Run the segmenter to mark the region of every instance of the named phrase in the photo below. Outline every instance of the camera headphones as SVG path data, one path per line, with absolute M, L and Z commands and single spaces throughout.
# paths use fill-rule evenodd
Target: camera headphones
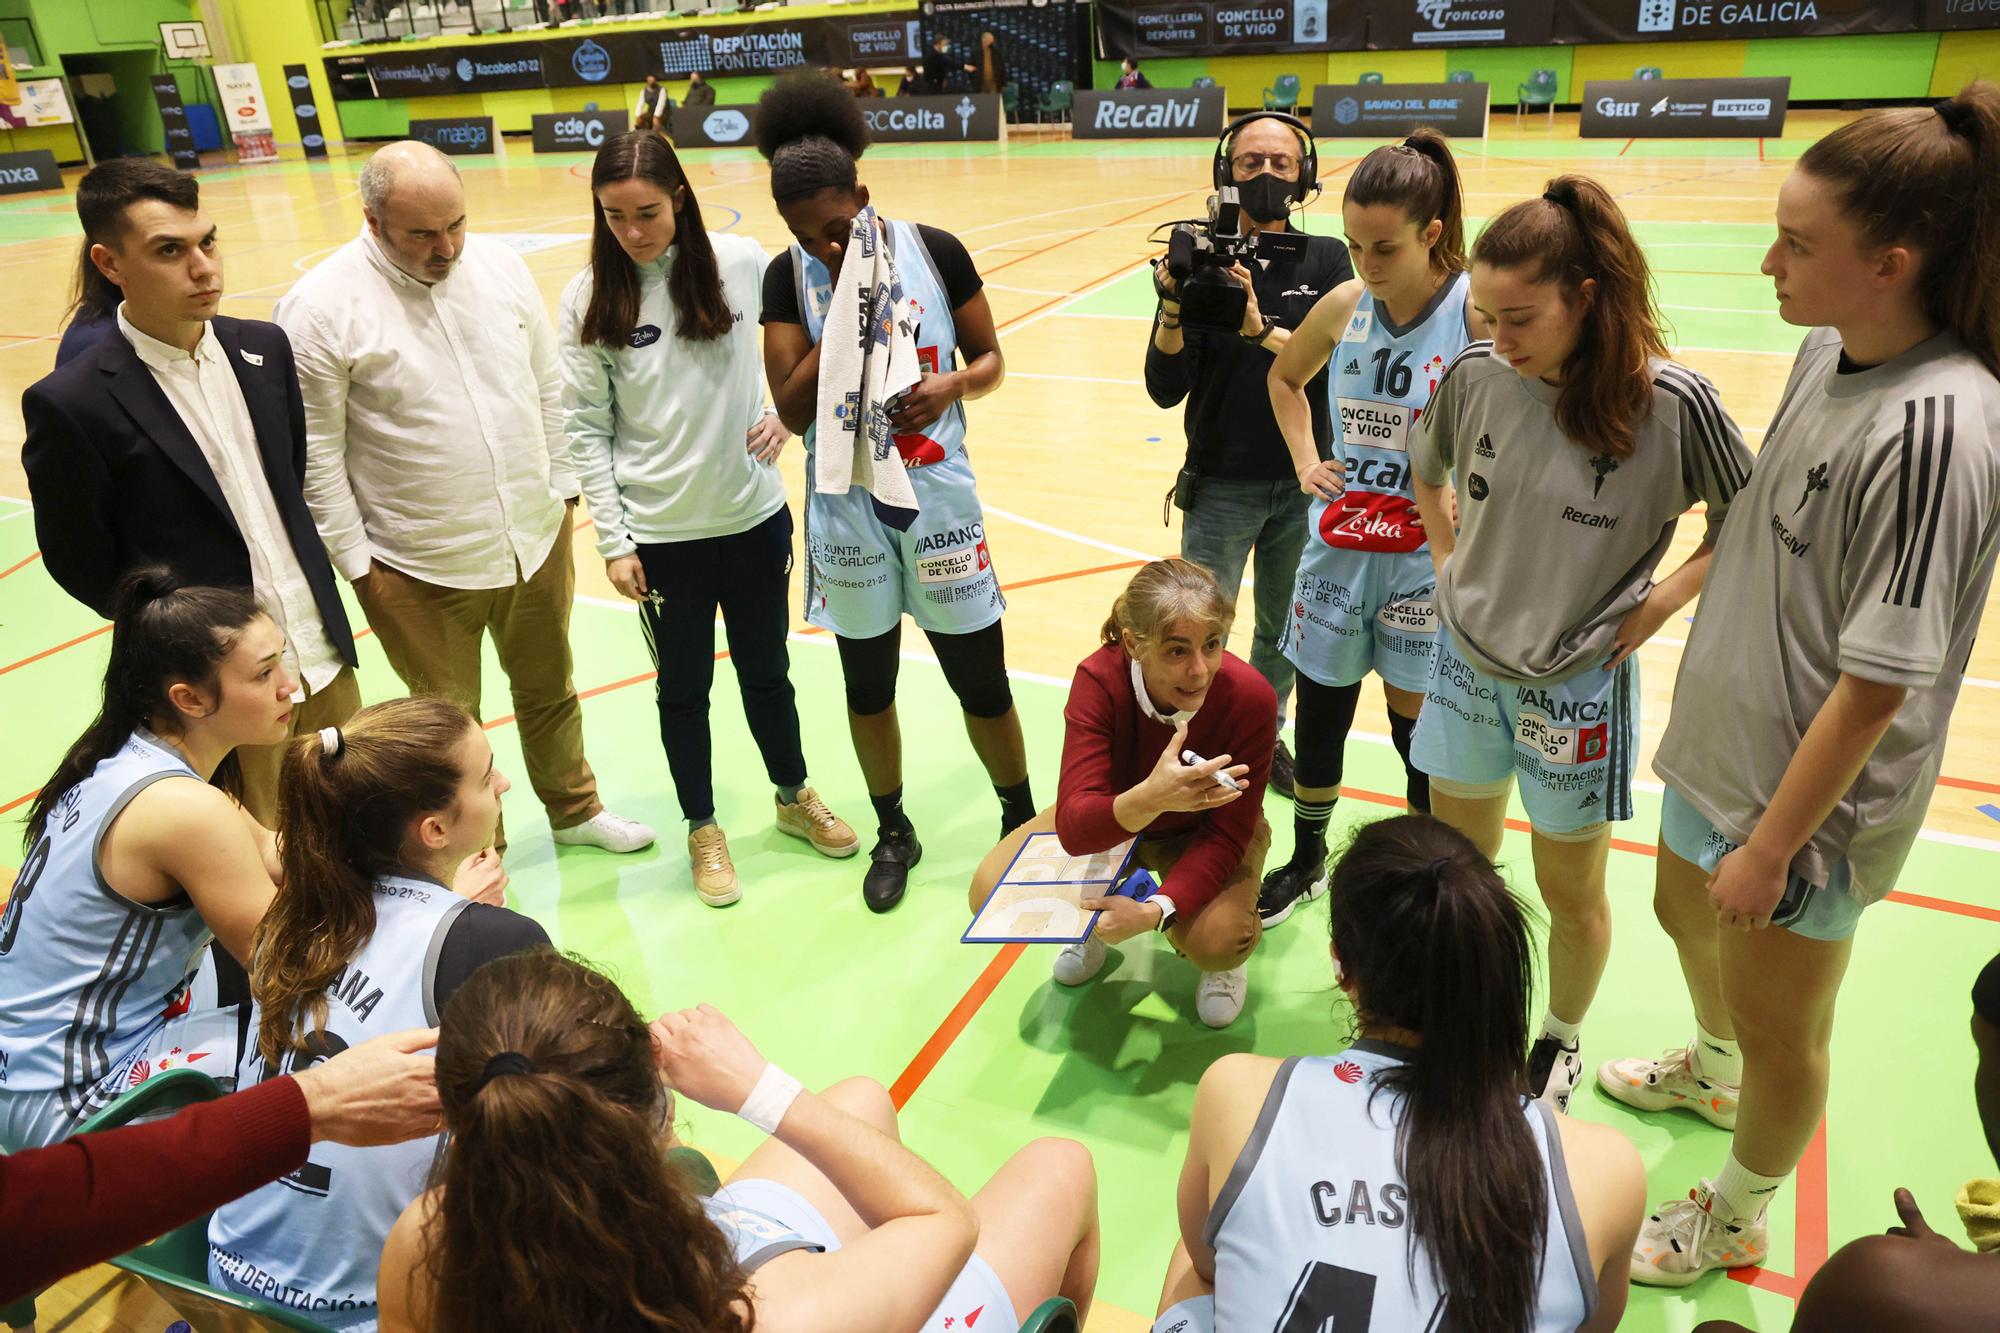
M 1218 139 L 1212 165 L 1212 178 L 1215 188 L 1219 190 L 1234 183 L 1230 166 L 1230 149 L 1237 134 L 1247 125 L 1260 119 L 1277 121 L 1293 131 L 1301 140 L 1302 152 L 1299 177 L 1292 194 L 1293 202 L 1303 204 L 1318 187 L 1318 164 L 1316 144 L 1306 123 L 1295 115 L 1273 111 L 1252 111 L 1232 122 Z

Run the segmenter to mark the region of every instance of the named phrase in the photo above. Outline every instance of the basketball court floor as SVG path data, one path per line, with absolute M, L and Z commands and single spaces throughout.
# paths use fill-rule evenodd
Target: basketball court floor
M 609 804 L 662 829 L 659 847 L 627 858 L 553 845 L 524 784 L 510 801 L 510 904 L 542 921 L 556 942 L 614 971 L 644 1012 L 711 1001 L 737 1020 L 768 1055 L 811 1084 L 864 1073 L 894 1088 L 906 1139 L 969 1191 L 1026 1139 L 1071 1135 L 1095 1152 L 1106 1241 L 1093 1329 L 1119 1333 L 1147 1327 L 1175 1233 L 1173 1191 L 1197 1076 L 1225 1052 L 1324 1053 L 1343 1044 L 1350 1016 L 1330 978 L 1323 906 L 1268 934 L 1252 963 L 1249 1007 L 1226 1032 L 1194 1023 L 1192 969 L 1149 938 L 1121 945 L 1101 979 L 1074 992 L 1049 981 L 1054 948 L 962 946 L 965 882 L 997 832 L 997 808 L 921 635 L 908 631 L 902 693 L 908 806 L 927 848 L 905 904 L 885 918 L 862 908 L 859 862 L 829 863 L 770 828 L 770 799 L 724 658 L 714 688 L 719 808 L 746 890 L 740 905 L 714 912 L 694 898 L 652 705 L 650 667 L 635 614 L 607 585 L 586 522 L 576 534 L 580 592 L 571 629 L 591 760 Z M 1179 545 L 1161 504 L 1182 455 L 1179 412 L 1154 409 L 1141 384 L 1151 227 L 1199 211 L 1207 191 L 1208 144 L 1020 135 L 1006 145 L 878 146 L 861 166 L 883 212 L 944 227 L 964 238 L 985 276 L 1009 369 L 1003 389 L 970 407 L 970 444 L 1009 608 L 1005 629 L 1039 799 L 1053 800 L 1066 683 L 1132 568 Z M 1774 1205 L 1770 1266 L 1672 1294 L 1636 1289 L 1626 1327 L 1654 1333 L 1721 1316 L 1782 1330 L 1800 1289 L 1832 1247 L 1894 1223 L 1891 1189 L 1910 1185 L 1940 1231 L 1958 1233 L 1950 1201 L 1964 1178 L 1992 1171 L 1972 1108 L 1967 989 L 2000 942 L 2000 653 L 1989 632 L 1976 650 L 1927 826 L 1895 896 L 1866 915 L 1841 1005 L 1829 1115 L 1796 1180 Z M 1714 380 L 1754 448 L 1776 404 L 1801 332 L 1782 324 L 1757 266 L 1771 234 L 1772 201 L 1792 159 L 1842 117 L 1807 111 L 1781 140 L 1720 143 L 1578 141 L 1573 117 L 1518 128 L 1501 116 L 1493 140 L 1459 145 L 1471 214 L 1481 220 L 1568 170 L 1596 175 L 1618 196 L 1647 246 L 1679 356 Z M 71 200 L 38 195 L 0 210 L 0 729 L 0 813 L 19 811 L 94 710 L 107 628 L 58 590 L 41 566 L 17 451 L 19 391 L 49 370 L 77 246 Z M 232 315 L 262 319 L 298 275 L 357 233 L 359 157 L 203 172 L 203 201 L 220 228 Z M 1684 1040 L 1691 1020 L 1669 944 L 1649 910 L 1659 791 L 1647 782 L 1611 856 L 1615 954 L 1587 1031 L 1585 1060 L 1651 1053 Z M 523 249 L 550 303 L 588 255 L 587 156 L 533 156 L 513 143 L 504 157 L 462 159 L 473 227 Z M 814 780 L 833 806 L 870 836 L 867 799 L 848 743 L 836 653 L 799 619 L 792 659 Z M 1726 1136 L 1691 1118 L 1645 1119 L 1584 1088 L 1572 1113 L 1618 1125 L 1645 1154 L 1656 1200 L 1719 1166 Z M 745 150 L 693 151 L 686 162 L 710 226 L 784 244 L 760 158 Z M 1400 806 L 1401 775 L 1372 686 L 1353 736 L 1337 825 L 1379 818 Z M 44 1327 L 161 1329 L 170 1317 L 98 1268 L 43 1299 Z M 1676 621 L 1641 652 L 1647 755 L 1663 729 L 1686 626 Z M 726 1161 L 741 1159 L 756 1133 L 733 1119 L 683 1107 L 682 1133 Z M 1322 143 L 1326 193 L 1306 227 L 1335 233 L 1345 171 L 1372 143 Z M 490 663 L 484 712 L 501 766 L 520 773 L 504 679 Z M 363 638 L 362 687 L 371 700 L 402 692 L 376 645 Z M 1502 862 L 1532 899 L 1525 823 L 1516 822 Z M 795 512 L 803 497 L 797 443 L 782 458 Z M 1289 849 L 1289 807 L 1268 797 L 1280 857 Z M 1248 589 L 1233 648 L 1248 653 Z M 19 859 L 11 832 L 0 838 L 0 865 Z

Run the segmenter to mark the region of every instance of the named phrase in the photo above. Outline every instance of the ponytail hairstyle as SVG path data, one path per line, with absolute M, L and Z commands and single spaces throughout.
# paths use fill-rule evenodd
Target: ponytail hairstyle
M 662 1137 L 670 1109 L 648 1027 L 613 981 L 580 962 L 543 948 L 488 962 L 467 979 L 444 1008 L 435 1075 L 449 1137 L 431 1176 L 439 1200 L 422 1241 L 437 1333 L 479 1333 L 517 1325 L 528 1310 L 536 1327 L 674 1333 L 751 1333 L 755 1319 L 746 1275 L 684 1176 L 664 1158 Z
M 1578 174 L 1551 179 L 1542 198 L 1520 202 L 1504 211 L 1485 228 L 1474 246 L 1472 260 L 1495 267 L 1523 269 L 1537 282 L 1558 282 L 1566 300 L 1578 300 L 1583 281 L 1596 280 L 1577 345 L 1562 370 L 1562 386 L 1555 413 L 1558 424 L 1570 439 L 1594 453 L 1607 452 L 1622 458 L 1631 454 L 1637 428 L 1652 406 L 1653 390 L 1647 368 L 1649 357 L 1668 357 L 1646 259 L 1616 203 L 1598 182 Z
M 255 931 L 250 962 L 251 992 L 260 1009 L 258 1051 L 269 1066 L 278 1068 L 285 1054 L 306 1044 L 308 1018 L 316 1033 L 325 1030 L 328 986 L 369 941 L 375 929 L 374 881 L 404 865 L 403 848 L 411 823 L 424 814 L 452 809 L 463 777 L 453 756 L 475 722 L 459 705 L 432 698 L 402 698 L 365 707 L 338 730 L 337 748 L 330 750 L 319 732 L 294 738 L 284 758 L 279 785 L 280 857 L 283 873 L 274 900 Z
M 1453 1325 L 1472 1333 L 1524 1333 L 1533 1328 L 1547 1210 L 1544 1162 L 1523 1110 L 1529 996 L 1533 985 L 1534 951 L 1523 911 L 1489 860 L 1460 831 L 1428 815 L 1407 815 L 1365 825 L 1355 835 L 1331 873 L 1330 927 L 1344 977 L 1353 989 L 1360 1023 L 1419 1032 L 1423 1041 L 1405 1063 L 1383 1072 L 1377 1086 L 1405 1099 L 1396 1149 L 1409 1196 L 1412 1228 L 1424 1245 L 1433 1278 L 1448 1295 Z
M 72 282 L 71 301 L 63 322 L 65 328 L 81 324 L 113 319 L 123 298 L 122 290 L 101 272 L 90 256 L 95 242 L 86 236 L 81 243 L 77 268 Z
M 868 124 L 856 96 L 840 84 L 818 70 L 805 70 L 782 76 L 760 96 L 754 121 L 757 148 L 772 165 L 771 182 L 774 201 L 781 205 L 831 188 L 852 195 L 859 184 L 857 162 L 869 144 Z
M 1122 633 L 1129 631 L 1142 649 L 1163 636 L 1174 622 L 1192 620 L 1226 639 L 1233 623 L 1235 608 L 1206 568 L 1179 557 L 1153 561 L 1140 569 L 1117 598 L 1100 632 L 1103 645 L 1122 644 Z
M 638 322 L 641 298 L 638 269 L 613 234 L 595 194 L 605 186 L 638 178 L 656 186 L 672 201 L 676 190 L 682 191 L 675 215 L 674 257 L 667 285 L 676 313 L 676 335 L 696 341 L 716 340 L 730 333 L 735 322 L 724 296 L 715 253 L 691 186 L 671 144 L 661 135 L 648 131 L 633 131 L 610 138 L 597 153 L 591 177 L 594 219 L 591 256 L 593 292 L 582 322 L 581 341 L 613 348 L 627 345 Z
M 1937 328 L 1954 333 L 1995 375 L 2000 376 L 2000 87 L 1974 80 L 1955 97 L 1934 106 L 1871 111 L 1815 143 L 1800 157 L 1799 169 L 1832 184 L 1864 245 L 1878 248 L 1906 242 L 1921 254 L 1917 293 L 1924 314 Z
M 263 613 L 249 588 L 188 586 L 164 565 L 131 570 L 116 586 L 111 644 L 98 714 L 41 786 L 26 816 L 28 847 L 40 842 L 56 804 L 102 761 L 116 754 L 134 731 L 151 726 L 164 733 L 179 714 L 168 693 L 173 684 L 184 683 L 209 691 L 218 689 L 219 670 L 246 631 Z M 210 780 L 233 796 L 240 794 L 240 766 L 232 751 Z
M 1388 203 L 1403 209 L 1408 220 L 1422 230 L 1434 219 L 1442 223 L 1441 235 L 1430 251 L 1433 268 L 1447 275 L 1466 269 L 1462 188 L 1459 173 L 1445 136 L 1433 128 L 1421 127 L 1398 145 L 1385 145 L 1370 152 L 1354 170 L 1345 189 L 1344 202 L 1364 207 Z

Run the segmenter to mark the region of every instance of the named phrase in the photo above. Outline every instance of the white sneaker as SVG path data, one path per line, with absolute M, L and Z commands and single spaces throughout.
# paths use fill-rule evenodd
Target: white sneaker
M 1559 1113 L 1567 1113 L 1572 1091 L 1582 1077 L 1584 1067 L 1579 1056 L 1580 1044 L 1565 1044 L 1554 1037 L 1544 1033 L 1531 1047 L 1528 1070 L 1528 1094 L 1547 1103 Z
M 1080 943 L 1073 943 L 1064 947 L 1055 960 L 1052 971 L 1054 980 L 1059 984 L 1072 987 L 1081 985 L 1091 980 L 1103 969 L 1108 955 L 1108 946 L 1094 934 Z
M 552 830 L 552 838 L 557 844 L 594 846 L 615 853 L 627 853 L 645 848 L 655 842 L 656 832 L 647 825 L 617 816 L 607 810 L 600 810 L 598 814 L 581 824 L 567 828 Z
M 1685 1199 L 1672 1201 L 1644 1220 L 1635 1246 L 1631 1268 L 1631 1280 L 1650 1285 L 1680 1287 L 1691 1284 L 1705 1273 L 1717 1269 L 1749 1267 L 1764 1263 L 1768 1253 L 1768 1228 L 1763 1215 L 1755 1219 L 1731 1219 L 1713 1211 L 1718 1206 L 1726 1212 L 1728 1205 L 1713 1193 L 1711 1182 L 1705 1181 Z
M 1199 1019 L 1206 1026 L 1217 1029 L 1227 1027 L 1239 1016 L 1247 997 L 1247 965 L 1241 964 L 1234 968 L 1223 971 L 1202 973 L 1196 992 L 1196 1012 Z
M 1656 1060 L 1634 1058 L 1604 1062 L 1597 1072 L 1598 1087 L 1615 1099 L 1642 1111 L 1686 1110 L 1727 1131 L 1736 1128 L 1739 1086 L 1703 1078 L 1696 1066 L 1697 1055 L 1693 1045 L 1669 1051 Z

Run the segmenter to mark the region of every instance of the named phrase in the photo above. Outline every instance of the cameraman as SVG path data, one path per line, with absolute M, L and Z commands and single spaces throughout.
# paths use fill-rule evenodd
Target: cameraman
M 1155 271 L 1160 299 L 1145 360 L 1146 385 L 1154 403 L 1166 409 L 1186 398 L 1187 457 L 1173 498 L 1184 511 L 1181 556 L 1209 569 L 1232 601 L 1239 590 L 1247 557 L 1255 547 L 1255 625 L 1249 663 L 1274 687 L 1281 729 L 1295 671 L 1278 648 L 1306 533 L 1308 498 L 1299 486 L 1284 437 L 1275 420 L 1266 383 L 1276 355 L 1322 295 L 1354 276 L 1345 245 L 1334 237 L 1307 236 L 1304 258 L 1283 264 L 1255 255 L 1228 270 L 1249 292 L 1241 327 L 1228 331 L 1183 329 L 1177 280 L 1157 261 Z M 1215 185 L 1236 185 L 1245 237 L 1288 232 L 1290 211 L 1303 203 L 1317 183 L 1312 141 L 1303 123 L 1287 114 L 1264 112 L 1242 116 L 1222 135 L 1216 156 Z M 1322 457 L 1330 446 L 1327 367 L 1307 385 L 1314 437 Z M 1293 782 L 1292 753 L 1278 740 L 1269 786 L 1290 798 Z

